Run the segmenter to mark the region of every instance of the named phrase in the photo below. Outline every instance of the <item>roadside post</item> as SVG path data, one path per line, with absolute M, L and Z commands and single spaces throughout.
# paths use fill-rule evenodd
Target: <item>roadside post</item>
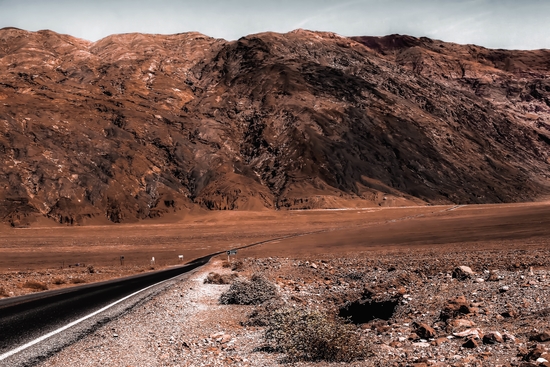
M 183 262 L 184 256 L 183 255 L 179 255 L 178 258 L 180 263 Z
M 230 262 L 230 256 L 235 255 L 237 254 L 237 250 L 228 250 L 227 253 L 228 258 L 228 262 Z
M 120 263 L 122 267 L 124 263 L 124 256 L 120 256 Z
M 155 264 L 155 257 L 152 257 L 151 262 L 151 266 L 154 266 Z

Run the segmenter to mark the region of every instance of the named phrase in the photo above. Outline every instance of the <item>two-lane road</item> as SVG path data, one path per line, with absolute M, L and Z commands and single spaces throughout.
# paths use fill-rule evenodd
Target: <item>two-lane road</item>
M 11 361 L 19 353 L 52 336 L 94 316 L 123 301 L 154 286 L 188 272 L 207 263 L 213 255 L 196 260 L 183 266 L 104 282 L 45 292 L 19 297 L 0 300 L 0 366 L 21 365 L 21 361 Z M 24 357 L 26 361 L 23 365 L 29 365 L 41 355 L 33 355 Z

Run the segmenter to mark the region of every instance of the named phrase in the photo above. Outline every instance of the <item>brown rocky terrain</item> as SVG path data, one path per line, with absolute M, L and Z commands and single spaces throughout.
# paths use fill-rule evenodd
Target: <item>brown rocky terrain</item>
M 529 201 L 548 194 L 550 167 L 550 51 L 501 51 L 402 36 L 379 38 L 344 38 L 334 34 L 299 30 L 286 34 L 262 33 L 230 42 L 194 33 L 167 36 L 136 34 L 113 35 L 94 43 L 49 31 L 29 32 L 12 28 L 0 29 L 0 222 L 24 227 L 45 216 L 61 224 L 95 224 L 130 222 L 188 211 L 194 208 L 246 210 L 390 206 L 432 203 L 491 203 Z
M 416 366 L 464 367 L 471 366 L 550 366 L 550 329 L 547 299 L 549 295 L 548 248 L 536 246 L 529 250 L 439 250 L 417 251 L 403 250 L 384 253 L 355 253 L 353 257 L 330 256 L 249 258 L 235 261 L 228 268 L 218 259 L 162 293 L 144 305 L 99 328 L 66 349 L 48 358 L 39 366 L 58 366 L 78 364 L 84 366 L 122 365 L 181 366 L 209 365 L 214 366 Z M 344 363 L 332 363 L 321 360 L 288 362 L 287 355 L 276 349 L 265 338 L 267 326 L 276 318 L 277 308 L 289 308 L 298 313 L 307 310 L 316 310 L 332 317 L 348 317 L 356 339 L 364 342 L 364 357 Z M 214 272 L 227 278 L 248 279 L 254 274 L 261 273 L 277 287 L 277 297 L 257 305 L 226 305 L 219 301 L 230 286 L 207 282 Z M 468 264 L 467 273 L 456 273 L 457 264 Z

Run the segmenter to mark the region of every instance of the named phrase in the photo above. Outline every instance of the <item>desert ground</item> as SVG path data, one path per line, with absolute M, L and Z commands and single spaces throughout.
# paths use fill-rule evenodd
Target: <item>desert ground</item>
M 69 286 L 74 283 L 99 281 L 180 264 L 179 255 L 184 255 L 184 262 L 207 254 L 264 241 L 268 242 L 238 251 L 237 257 L 298 257 L 305 258 L 326 255 L 346 257 L 353 257 L 360 253 L 375 254 L 403 250 L 413 253 L 421 249 L 445 254 L 458 248 L 475 250 L 492 248 L 496 250 L 546 248 L 550 241 L 550 204 L 545 202 L 495 205 L 392 207 L 339 210 L 275 211 L 242 212 L 238 211 L 224 211 L 188 213 L 184 217 L 124 225 L 69 227 L 43 222 L 31 228 L 15 229 L 7 227 L 0 228 L 0 277 L 3 296 L 15 296 L 38 290 L 22 287 L 27 281 L 41 282 L 49 289 Z M 151 266 L 151 257 L 155 257 L 155 264 Z M 124 256 L 124 264 L 120 263 L 120 256 Z
M 357 366 L 547 366 L 550 353 L 546 344 L 550 339 L 547 299 L 550 295 L 550 203 L 546 202 L 494 205 L 438 206 L 336 210 L 229 212 L 198 212 L 163 222 L 146 222 L 136 225 L 73 227 L 54 226 L 45 222 L 35 227 L 23 229 L 2 228 L 0 239 L 0 288 L 3 297 L 103 280 L 178 265 L 178 254 L 184 254 L 186 261 L 210 253 L 263 242 L 240 250 L 228 263 L 225 255 L 218 255 L 203 269 L 183 278 L 177 286 L 166 290 L 146 304 L 101 327 L 65 350 L 43 361 L 43 366 L 73 365 L 76 359 L 84 366 L 118 365 L 179 366 L 211 365 L 260 366 L 286 364 L 325 366 L 332 363 L 300 354 L 290 355 L 267 336 L 278 310 L 290 310 L 297 314 L 310 313 L 331 319 L 336 316 L 346 317 L 353 322 L 344 327 L 355 352 L 340 359 Z M 275 297 L 257 305 L 224 305 L 221 296 L 231 288 L 230 283 L 251 280 L 258 273 L 277 290 Z M 205 282 L 212 272 L 222 275 L 221 281 Z M 471 274 L 454 274 L 459 266 L 471 268 Z M 375 313 L 389 305 L 391 313 L 382 315 Z M 154 267 L 149 263 L 152 255 L 157 259 Z M 120 255 L 126 256 L 124 265 L 120 264 Z

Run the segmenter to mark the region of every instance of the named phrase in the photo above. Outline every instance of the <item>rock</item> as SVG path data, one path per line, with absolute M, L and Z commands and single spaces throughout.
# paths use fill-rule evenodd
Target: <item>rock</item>
M 467 300 L 463 295 L 454 299 L 449 300 L 442 311 L 440 317 L 444 321 L 455 318 L 461 314 L 467 314 L 472 313 L 469 302 Z
M 411 333 L 408 337 L 408 340 L 414 341 L 422 339 L 415 333 Z
M 389 346 L 393 348 L 400 348 L 402 347 L 402 343 L 398 341 L 394 341 L 390 342 Z
M 508 286 L 503 286 L 499 288 L 499 292 L 501 293 L 505 293 L 505 292 L 509 291 L 510 287 Z
M 486 281 L 482 278 L 476 278 L 475 281 L 477 283 L 482 283 Z
M 441 345 L 449 342 L 449 339 L 445 337 L 440 337 L 432 342 L 432 345 L 437 346 L 441 346 Z
M 461 345 L 465 348 L 477 348 L 480 344 L 480 342 L 478 338 L 472 337 L 468 337 L 464 343 Z
M 535 334 L 530 336 L 529 338 L 531 341 L 542 342 L 542 343 L 550 341 L 550 332 L 546 331 L 543 331 L 545 332 Z
M 537 360 L 537 359 L 542 357 L 542 355 L 546 353 L 546 350 L 543 348 L 537 346 L 533 349 L 526 355 L 525 355 L 523 359 L 526 361 L 532 361 Z
M 503 336 L 503 340 L 505 341 L 509 341 L 514 342 L 516 341 L 516 337 L 513 335 L 509 333 L 503 333 L 502 336 Z
M 231 341 L 232 337 L 229 335 L 226 334 L 222 336 L 219 341 L 221 344 L 225 344 Z
M 419 323 L 416 327 L 415 333 L 422 339 L 430 339 L 435 337 L 436 333 L 434 329 L 428 325 L 424 323 Z
M 317 269 L 318 267 L 315 263 L 311 263 L 310 267 L 314 269 Z
M 473 329 L 468 329 L 462 332 L 453 333 L 454 336 L 463 338 L 470 337 L 474 337 L 480 339 L 483 337 L 483 333 L 478 329 L 477 328 Z
M 412 344 L 414 347 L 423 348 L 428 348 L 432 345 L 430 343 L 424 342 L 417 342 Z
M 486 344 L 493 344 L 502 343 L 504 340 L 502 336 L 499 332 L 495 331 L 491 332 L 489 332 L 483 336 L 483 343 Z
M 510 311 L 503 312 L 501 315 L 502 317 L 507 318 L 517 318 L 519 315 L 516 311 L 512 310 L 508 310 Z
M 475 323 L 473 321 L 465 319 L 454 319 L 448 324 L 451 326 L 455 328 L 470 328 L 475 327 Z
M 452 277 L 457 279 L 462 280 L 468 279 L 474 276 L 475 274 L 470 267 L 466 266 L 460 266 L 456 268 L 455 268 L 452 273 Z
M 538 363 L 545 363 L 549 361 L 543 358 L 539 358 L 535 361 Z

